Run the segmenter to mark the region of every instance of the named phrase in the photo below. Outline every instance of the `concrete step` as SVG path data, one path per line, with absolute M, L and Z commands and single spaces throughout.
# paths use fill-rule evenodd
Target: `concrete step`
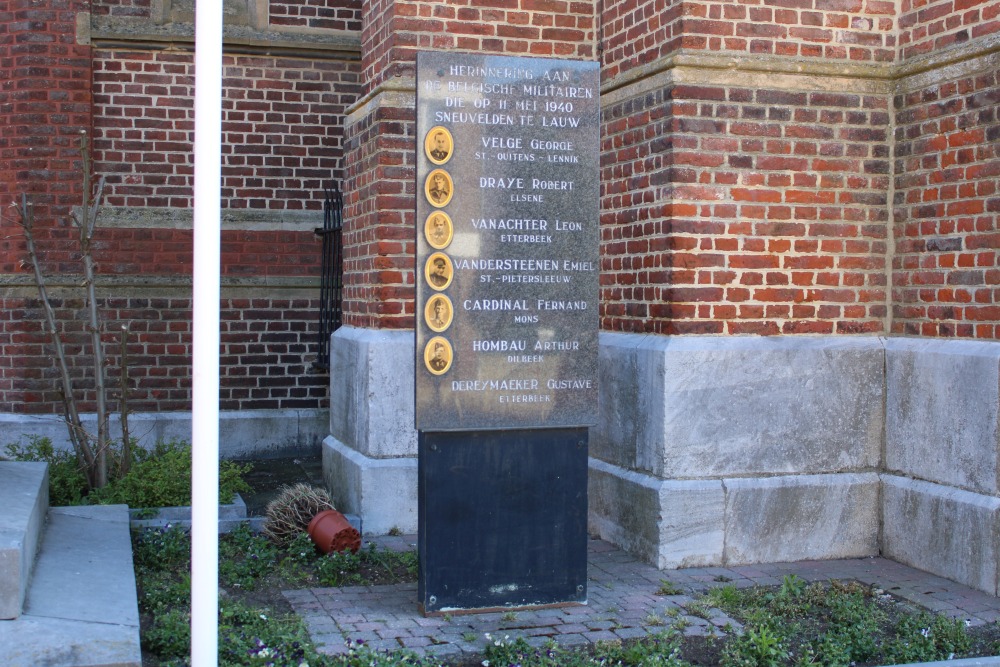
M 21 614 L 48 505 L 48 476 L 47 463 L 0 461 L 0 556 L 0 621 L 18 618 Z
M 50 509 L 33 574 L 20 618 L 0 622 L 0 644 L 3 648 L 3 665 L 22 667 L 141 667 L 139 617 L 132 560 L 128 507 L 123 505 L 64 507 Z

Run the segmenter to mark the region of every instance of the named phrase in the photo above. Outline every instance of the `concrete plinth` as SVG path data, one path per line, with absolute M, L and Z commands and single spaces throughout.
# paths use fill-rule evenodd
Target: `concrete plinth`
M 725 561 L 726 565 L 795 561 L 809 559 L 838 559 L 878 555 L 879 481 L 876 473 L 844 473 L 836 474 L 729 479 L 723 481 L 726 495 L 726 532 Z
M 883 551 L 886 556 L 993 594 L 999 593 L 997 558 L 1000 554 L 1000 463 L 1000 342 L 898 338 L 886 340 L 886 449 L 883 482 Z
M 725 495 L 721 480 L 687 481 L 671 481 L 628 470 L 591 458 L 588 483 L 589 515 L 588 528 L 590 532 L 618 545 L 662 569 L 717 565 L 722 563 L 725 538 Z
M 820 337 L 674 337 L 602 333 L 600 352 L 600 421 L 591 436 L 591 455 L 611 464 L 668 479 L 710 478 L 762 474 L 809 474 L 874 469 L 879 463 L 882 428 L 883 353 L 881 339 Z
M 303 455 L 315 455 L 323 439 L 328 433 L 328 409 L 275 409 L 266 410 L 224 411 L 220 413 L 219 430 L 220 456 L 227 459 L 262 458 Z M 165 412 L 161 413 L 129 413 L 130 434 L 145 448 L 152 449 L 157 442 L 175 440 L 192 441 L 191 412 Z M 49 438 L 56 449 L 72 450 L 64 420 L 60 415 L 27 415 L 0 413 L 0 433 L 9 434 L 8 442 L 14 442 L 21 438 L 22 444 L 27 442 L 26 436 L 31 435 Z M 96 414 L 82 414 L 83 426 L 96 433 Z M 120 437 L 120 423 L 117 414 L 111 416 L 109 428 L 113 437 Z
M 358 515 L 362 519 L 365 535 L 383 535 L 391 532 L 416 533 L 418 521 L 417 484 L 417 459 L 413 457 L 380 459 L 365 456 L 331 436 L 323 442 L 323 466 L 325 483 L 330 492 L 335 507 L 342 512 Z
M 998 536 L 1000 532 L 1000 499 L 957 489 L 938 484 L 891 475 L 883 475 L 883 555 L 897 561 L 947 578 L 994 595 L 998 595 Z
M 337 439 L 364 455 L 375 458 L 417 457 L 417 435 L 414 416 L 414 336 L 412 331 L 391 331 L 373 330 L 344 326 L 337 330 L 331 338 L 331 386 L 330 433 Z
M 790 337 L 770 338 L 673 337 L 602 333 L 600 350 L 601 418 L 591 437 L 590 530 L 664 568 L 871 555 L 878 552 L 878 478 L 883 421 L 884 353 L 879 338 Z
M 878 554 L 879 482 L 876 473 L 855 473 L 704 480 L 663 480 L 591 459 L 589 487 L 590 516 L 589 531 L 617 544 L 662 569 L 870 556 Z
M 326 483 L 337 508 L 360 516 L 367 534 L 383 534 L 395 528 L 405 532 L 415 532 L 417 528 L 417 435 L 414 419 L 414 343 L 412 331 L 393 331 L 371 330 L 345 326 L 337 330 L 331 338 L 331 385 L 330 436 L 323 443 L 323 466 Z
M 992 593 L 999 593 L 1000 508 L 1000 342 L 830 337 L 679 337 L 602 333 L 600 349 L 600 422 L 590 433 L 588 530 L 663 568 L 739 564 L 884 555 Z M 343 509 L 363 515 L 367 532 L 409 531 L 416 521 L 416 433 L 413 427 L 413 345 L 411 332 L 382 332 L 345 328 L 334 337 L 334 357 L 343 369 L 333 388 L 332 436 L 324 446 L 325 477 Z
M 887 339 L 886 344 L 886 471 L 979 493 L 996 495 L 1000 489 L 998 483 L 1000 447 L 1000 343 L 953 340 Z

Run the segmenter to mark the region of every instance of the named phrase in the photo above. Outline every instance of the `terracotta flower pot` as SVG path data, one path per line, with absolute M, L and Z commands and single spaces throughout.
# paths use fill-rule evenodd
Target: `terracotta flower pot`
M 343 514 L 335 510 L 325 510 L 315 515 L 308 526 L 307 531 L 314 544 L 324 553 L 337 552 L 348 550 L 356 552 L 360 549 L 361 543 L 360 534 L 346 519 Z

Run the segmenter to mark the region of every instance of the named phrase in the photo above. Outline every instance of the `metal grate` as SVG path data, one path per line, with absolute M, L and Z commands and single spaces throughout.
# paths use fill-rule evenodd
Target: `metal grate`
M 317 356 L 314 366 L 328 372 L 330 364 L 329 344 L 331 334 L 342 325 L 343 260 L 342 230 L 343 196 L 336 182 L 331 189 L 327 189 L 324 204 L 324 222 L 322 228 L 316 228 L 315 232 L 322 240 L 321 286 L 320 299 L 319 329 L 317 345 Z

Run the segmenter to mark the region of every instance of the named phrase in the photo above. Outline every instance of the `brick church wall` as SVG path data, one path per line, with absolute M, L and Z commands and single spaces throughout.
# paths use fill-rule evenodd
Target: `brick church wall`
M 321 374 L 309 374 L 320 244 L 315 237 L 324 185 L 343 174 L 345 195 L 345 323 L 376 330 L 413 327 L 414 61 L 418 49 L 449 49 L 476 53 L 601 59 L 603 84 L 601 325 L 604 330 L 695 334 L 891 334 L 996 339 L 1000 336 L 998 298 L 1000 87 L 993 37 L 1000 31 L 1000 8 L 986 0 L 760 0 L 633 0 L 602 4 L 570 0 L 497 0 L 472 4 L 457 0 L 256 0 L 248 25 L 264 14 L 274 35 L 226 52 L 223 185 L 224 409 L 324 406 Z M 0 193 L 8 201 L 22 190 L 35 196 L 40 243 L 59 303 L 77 309 L 79 265 L 67 214 L 81 199 L 78 130 L 92 132 L 96 172 L 107 177 L 106 210 L 95 250 L 108 310 L 108 348 L 113 366 L 118 324 L 133 321 L 135 409 L 185 409 L 190 400 L 190 338 L 192 59 L 181 3 L 140 0 L 74 0 L 40 9 L 35 1 L 11 0 L 18 17 L 0 17 L 0 76 L 19 85 L 0 89 Z M 7 209 L 0 220 L 0 271 L 6 282 L 0 319 L 0 411 L 57 412 L 56 382 L 17 228 Z M 77 18 L 92 12 L 93 46 Z M 145 26 L 142 34 L 107 32 L 122 24 Z M 82 362 L 74 371 L 86 385 L 88 369 Z
M 350 33 L 360 27 L 360 3 L 355 0 L 326 0 L 303 3 L 269 1 L 271 26 L 282 31 L 280 54 L 227 51 L 224 58 L 221 406 L 223 410 L 325 407 L 328 377 L 312 368 L 318 341 L 320 242 L 313 229 L 321 226 L 324 189 L 340 176 L 343 165 L 343 112 L 358 97 L 358 58 Z M 129 364 L 132 411 L 190 410 L 193 117 L 194 82 L 190 24 L 170 23 L 185 18 L 168 2 L 158 4 L 143 0 L 76 1 L 52 27 L 55 43 L 78 43 L 72 60 L 53 51 L 51 69 L 68 81 L 44 87 L 70 94 L 69 81 L 86 81 L 86 129 L 93 125 L 94 173 L 106 177 L 105 199 L 95 243 L 109 369 L 118 372 L 118 332 L 124 322 L 130 325 Z M 58 381 L 38 299 L 25 265 L 25 244 L 17 237 L 0 242 L 0 273 L 8 277 L 0 320 L 0 412 L 58 413 Z M 81 202 L 79 149 L 66 117 L 40 118 L 37 113 L 24 122 L 37 157 L 38 137 L 53 136 L 70 159 L 59 162 L 61 172 L 41 171 L 38 158 L 18 164 L 38 202 L 38 243 L 60 317 L 79 318 L 82 301 L 78 283 L 81 270 L 75 229 L 65 220 L 70 208 Z M 78 319 L 68 319 L 67 340 L 73 375 L 84 395 L 84 410 L 93 405 L 93 382 L 87 338 Z M 93 46 L 77 31 L 77 14 L 92 11 Z M 339 50 L 322 44 L 344 32 Z M 10 228 L 9 211 L 4 211 L 4 231 Z M 164 34 L 175 47 L 163 49 Z M 27 75 L 20 69 L 7 78 Z
M 316 210 L 322 207 L 323 191 L 340 169 L 342 156 L 340 116 L 356 96 L 356 73 L 348 62 L 285 57 L 228 55 L 224 60 L 222 209 Z M 192 136 L 194 119 L 193 54 L 162 51 L 98 50 L 94 52 L 95 143 L 95 171 L 106 176 L 108 206 L 191 208 L 193 176 Z
M 221 302 L 220 403 L 221 410 L 313 408 L 326 403 L 328 378 L 308 367 L 316 342 L 315 304 L 307 299 L 279 298 L 234 299 L 225 297 Z M 128 324 L 127 366 L 130 411 L 185 411 L 191 409 L 191 296 L 179 295 L 154 297 L 111 297 L 101 301 L 108 333 L 104 336 L 109 374 L 109 400 L 120 400 L 120 326 Z M 61 404 L 57 373 L 52 361 L 49 336 L 38 326 L 44 315 L 38 299 L 12 298 L 0 300 L 0 340 L 11 341 L 0 346 L 0 413 L 49 414 Z M 96 406 L 88 335 L 84 330 L 84 301 L 56 297 L 52 301 L 58 320 L 70 323 L 64 329 L 68 362 L 82 411 L 93 411 Z
M 995 52 L 977 50 L 977 39 L 1000 32 L 1000 8 L 995 2 L 927 2 L 904 10 L 901 20 L 904 63 L 917 66 L 917 72 L 901 81 L 896 97 L 894 225 L 896 244 L 893 260 L 893 334 L 1000 340 L 1000 296 L 1000 116 L 1000 59 Z M 918 70 L 936 58 L 946 58 L 959 63 L 924 74 Z
M 829 68 L 830 61 L 867 65 L 891 62 L 895 52 L 893 3 L 849 1 L 793 3 L 651 2 L 617 3 L 606 11 L 603 21 L 605 94 L 602 176 L 602 329 L 614 331 L 703 334 L 882 333 L 887 312 L 888 191 L 890 183 L 890 119 L 888 90 L 874 82 L 860 85 Z M 650 68 L 650 62 L 670 63 L 673 67 Z
M 719 52 L 729 55 L 767 55 L 867 62 L 892 62 L 895 55 L 895 2 L 879 0 L 804 0 L 793 2 L 766 0 L 759 2 L 720 0 L 633 0 L 629 2 L 606 3 L 602 24 L 603 49 L 602 70 L 605 79 L 612 79 L 635 68 L 668 58 L 681 50 Z
M 360 32 L 361 26 L 362 0 L 300 0 L 296 2 L 285 0 L 268 0 L 270 23 L 273 27 L 280 28 L 290 27 Z
M 886 312 L 885 281 L 888 111 L 885 96 L 781 90 L 733 85 L 677 85 L 660 88 L 606 107 L 602 173 L 602 326 L 605 330 L 662 333 L 754 334 L 879 332 Z
M 0 43 L 4 56 L 0 61 L 0 147 L 0 193 L 3 197 L 3 208 L 0 212 L 0 251 L 9 252 L 11 234 L 16 231 L 8 204 L 22 193 L 33 194 L 35 215 L 42 221 L 66 215 L 73 204 L 79 201 L 82 186 L 79 176 L 79 133 L 90 131 L 92 122 L 89 47 L 78 42 L 76 31 L 76 15 L 88 5 L 84 0 L 74 0 L 43 11 L 31 0 L 8 0 L 0 17 Z
M 490 0 L 472 3 L 461 0 L 432 1 L 428 0 L 374 0 L 367 4 L 363 34 L 364 79 L 370 90 L 394 76 L 413 76 L 416 50 L 425 49 L 451 50 L 487 54 L 592 59 L 595 52 L 596 17 L 594 3 L 581 0 Z
M 1000 28 L 1000 6 L 989 0 L 903 0 L 900 4 L 899 22 L 900 38 L 900 54 L 903 61 L 997 33 Z

